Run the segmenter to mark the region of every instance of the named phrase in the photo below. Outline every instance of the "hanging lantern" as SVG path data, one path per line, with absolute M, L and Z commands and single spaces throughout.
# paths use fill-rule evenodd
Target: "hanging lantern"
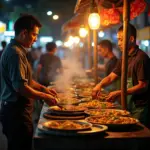
M 87 28 L 82 27 L 79 29 L 79 33 L 80 37 L 84 38 L 84 36 L 85 38 L 88 32 L 86 29 Z
M 88 22 L 91 29 L 94 30 L 98 29 L 100 26 L 100 18 L 99 14 L 94 12 L 95 13 L 92 13 L 89 15 Z

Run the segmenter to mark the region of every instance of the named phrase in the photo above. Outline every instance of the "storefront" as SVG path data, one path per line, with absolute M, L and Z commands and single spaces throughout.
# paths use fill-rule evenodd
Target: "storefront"
M 140 48 L 144 51 L 150 56 L 150 26 L 146 27 L 137 31 L 137 39 L 138 41 L 137 40 L 139 47 L 140 45 Z
M 4 33 L 6 30 L 6 24 L 1 21 L 0 22 L 0 41 L 4 40 Z M 0 48 L 1 50 L 1 46 L 0 44 Z

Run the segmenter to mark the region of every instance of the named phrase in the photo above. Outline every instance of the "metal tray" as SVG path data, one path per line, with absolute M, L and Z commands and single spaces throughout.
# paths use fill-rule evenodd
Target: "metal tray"
M 50 130 L 64 131 L 66 132 L 70 131 L 68 132 L 73 131 L 80 131 L 91 130 L 92 124 L 90 123 L 77 120 L 78 121 L 74 120 L 49 120 L 51 121 L 46 121 L 42 123 L 43 127 L 44 128 Z M 75 126 L 76 124 L 76 128 Z
M 88 135 L 88 136 L 91 135 L 95 135 L 99 134 L 97 135 L 102 135 L 104 136 L 106 131 L 108 130 L 108 127 L 104 125 L 95 125 L 91 127 L 91 130 L 84 131 L 68 132 L 56 131 L 50 130 L 43 128 L 43 125 L 42 124 L 38 124 L 38 130 L 39 130 L 41 134 L 53 135 L 64 136 L 81 136 L 85 135 L 83 136 Z
M 85 110 L 85 113 L 92 116 L 129 116 L 130 114 L 130 112 L 124 110 L 116 109 L 88 109 L 90 110 Z
M 78 120 L 83 119 L 87 116 L 83 115 L 65 115 L 67 116 L 63 115 L 57 115 L 49 113 L 48 114 L 47 112 L 43 114 L 44 118 L 48 119 L 57 120 L 64 120 L 62 119 L 71 120 Z
M 50 111 L 52 113 L 60 115 L 66 115 L 64 114 L 69 115 L 78 115 L 83 114 L 86 109 L 86 108 L 83 107 L 83 108 L 76 110 L 69 109 L 61 110 L 56 110 L 52 108 L 54 107 L 49 107 L 48 111 Z M 61 105 L 65 108 L 66 108 L 69 106 L 67 105 Z M 71 108 L 72 106 L 75 107 L 81 107 L 79 106 L 72 105 Z
M 116 128 L 117 129 L 130 127 L 136 125 L 139 121 L 136 119 L 129 117 L 119 117 L 117 118 L 121 118 L 128 119 L 126 118 L 131 119 L 132 119 L 136 122 L 130 123 L 110 123 L 96 122 L 90 120 L 93 119 L 103 118 L 104 117 L 96 116 L 92 116 L 90 117 L 85 118 L 86 121 L 93 124 L 97 124 L 104 125 L 108 126 L 108 128 Z M 107 119 L 109 118 L 107 117 L 106 117 Z

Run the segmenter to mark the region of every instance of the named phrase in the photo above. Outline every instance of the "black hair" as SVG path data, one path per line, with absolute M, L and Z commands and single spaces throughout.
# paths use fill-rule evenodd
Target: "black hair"
M 110 50 L 112 51 L 112 46 L 113 48 L 111 41 L 106 39 L 105 40 L 101 40 L 99 43 L 98 41 L 98 45 L 101 45 L 102 47 L 106 47 Z
M 128 32 L 129 36 L 133 36 L 136 41 L 137 33 L 136 28 L 131 24 L 129 24 L 128 27 Z M 119 26 L 118 32 L 123 31 L 123 24 L 120 28 Z
M 29 31 L 34 30 L 32 29 L 36 26 L 40 28 L 42 27 L 42 26 L 38 19 L 31 15 L 26 15 L 28 14 L 24 15 L 21 15 L 16 21 L 14 25 L 15 36 L 16 35 L 18 35 L 21 31 L 25 29 Z
M 57 46 L 55 43 L 56 42 L 48 42 L 46 45 L 46 50 L 49 52 L 55 49 Z
M 1 41 L 1 45 L 3 49 L 6 47 L 7 43 L 6 41 Z

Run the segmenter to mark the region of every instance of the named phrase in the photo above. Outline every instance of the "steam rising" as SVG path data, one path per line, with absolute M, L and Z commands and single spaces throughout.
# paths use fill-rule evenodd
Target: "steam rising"
M 56 80 L 56 88 L 60 89 L 60 90 L 65 92 L 67 88 L 70 88 L 71 86 L 73 77 L 85 77 L 85 78 L 87 77 L 85 71 L 82 67 L 81 63 L 79 62 L 80 61 L 74 58 L 68 58 L 62 61 L 64 70 L 64 73 L 62 75 L 58 76 L 58 78 Z

